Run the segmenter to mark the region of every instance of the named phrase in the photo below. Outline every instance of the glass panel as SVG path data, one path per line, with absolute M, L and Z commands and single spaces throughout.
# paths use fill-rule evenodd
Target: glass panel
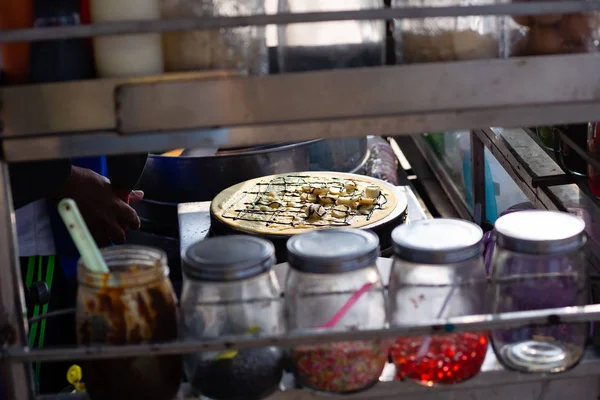
M 425 135 L 427 141 L 450 176 L 453 184 L 466 201 L 472 213 L 473 203 L 471 184 L 471 140 L 469 131 L 455 131 L 440 133 L 430 133 Z M 502 212 L 517 204 L 528 202 L 527 198 L 488 149 L 485 149 L 486 206 L 486 221 L 493 224 Z

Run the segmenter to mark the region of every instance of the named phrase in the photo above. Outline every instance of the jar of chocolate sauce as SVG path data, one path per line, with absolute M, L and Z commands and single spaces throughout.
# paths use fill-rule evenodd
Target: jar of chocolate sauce
M 93 273 L 80 261 L 78 269 L 78 287 L 76 316 L 78 343 L 82 345 L 117 345 L 166 342 L 176 340 L 178 336 L 177 300 L 168 277 L 169 270 L 164 252 L 149 247 L 125 245 L 103 249 L 101 252 L 111 274 Z M 133 400 L 141 399 L 172 400 L 178 391 L 183 373 L 182 357 L 178 355 L 149 356 L 114 359 L 90 360 L 82 363 L 83 380 L 90 399 Z

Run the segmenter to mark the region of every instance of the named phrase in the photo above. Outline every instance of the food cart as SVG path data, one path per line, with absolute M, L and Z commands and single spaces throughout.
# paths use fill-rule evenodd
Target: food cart
M 600 215 L 597 199 L 584 189 L 585 183 L 562 170 L 555 153 L 545 148 L 530 127 L 595 121 L 600 103 L 600 71 L 596 54 L 538 55 L 529 48 L 524 57 L 439 60 L 432 62 L 266 75 L 241 75 L 234 71 L 194 71 L 129 78 L 110 78 L 6 87 L 1 90 L 2 152 L 0 182 L 0 210 L 5 223 L 0 226 L 0 254 L 4 267 L 0 269 L 0 329 L 3 346 L 0 362 L 13 400 L 34 399 L 28 362 L 117 358 L 147 353 L 168 354 L 324 343 L 334 340 L 387 339 L 399 336 L 432 335 L 451 325 L 454 333 L 541 324 L 585 322 L 600 319 L 600 306 L 593 305 L 457 317 L 437 322 L 364 331 L 318 332 L 173 342 L 164 344 L 74 347 L 67 349 L 28 349 L 21 282 L 8 168 L 9 163 L 93 155 L 112 155 L 180 148 L 220 148 L 247 147 L 276 142 L 301 142 L 319 139 L 362 138 L 368 135 L 386 137 L 397 159 L 402 182 L 396 184 L 408 200 L 408 220 L 412 222 L 437 216 L 475 220 L 481 225 L 492 222 L 507 208 L 498 205 L 504 197 L 498 195 L 490 205 L 488 160 L 503 171 L 492 174 L 495 185 L 517 193 L 511 202 L 528 201 L 534 208 L 568 211 L 584 219 L 588 241 L 585 251 L 593 284 L 600 257 L 600 234 L 596 228 Z M 459 6 L 388 7 L 375 9 L 101 22 L 95 24 L 0 31 L 0 42 L 18 42 L 145 33 L 169 33 L 322 21 L 412 20 L 466 15 L 487 16 L 538 16 L 600 12 L 600 3 L 588 1 L 506 3 Z M 577 366 L 561 374 L 521 374 L 505 369 L 490 350 L 478 376 L 460 386 L 424 387 L 396 380 L 394 371 L 386 368 L 378 384 L 368 390 L 347 397 L 371 399 L 454 397 L 548 399 L 576 396 L 587 400 L 599 396 L 598 358 L 591 344 Z M 210 225 L 209 201 L 185 201 L 178 205 L 180 252 L 207 236 Z M 459 175 L 468 174 L 468 188 L 456 184 L 451 145 L 439 151 L 423 133 L 440 132 L 453 136 L 459 130 L 470 146 L 462 148 Z M 317 398 L 313 392 L 298 389 L 288 374 L 272 399 Z M 563 133 L 555 133 L 596 170 L 600 163 Z M 85 394 L 68 394 L 39 398 L 66 399 L 84 398 Z M 192 398 L 185 383 L 179 395 Z M 470 162 L 468 169 L 463 165 L 465 153 Z M 499 173 L 511 178 L 499 183 Z M 497 211 L 488 219 L 492 206 Z

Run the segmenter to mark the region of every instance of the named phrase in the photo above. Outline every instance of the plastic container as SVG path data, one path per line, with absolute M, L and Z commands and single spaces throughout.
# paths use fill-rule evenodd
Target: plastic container
M 269 64 L 266 40 L 265 27 L 250 26 L 230 29 L 199 31 L 171 32 L 163 34 L 163 40 L 165 67 L 166 71 L 171 72 L 198 70 L 231 69 L 251 74 L 266 74 L 269 70 Z M 264 1 L 260 0 L 161 0 L 162 14 L 163 19 L 197 18 L 203 16 L 240 16 L 256 14 L 264 14 Z
M 181 304 L 183 333 L 185 338 L 197 340 L 215 338 L 225 335 L 271 335 L 284 333 L 283 298 L 275 273 L 271 268 L 275 262 L 274 247 L 269 241 L 249 236 L 232 235 L 212 238 L 196 243 L 188 248 L 183 257 L 183 269 L 184 277 Z M 185 369 L 187 377 L 195 391 L 214 400 L 257 399 L 266 397 L 278 389 L 283 371 L 283 351 L 275 346 L 241 351 L 205 352 L 185 356 Z
M 394 21 L 395 26 L 394 33 L 396 44 L 396 57 L 397 63 L 417 63 L 499 58 L 505 55 L 503 17 L 493 16 L 464 16 L 456 17 L 413 19 L 399 19 Z M 438 7 L 480 5 L 490 4 L 485 0 L 392 0 L 392 6 L 397 7 Z
M 99 77 L 118 77 L 152 75 L 161 74 L 164 70 L 161 38 L 160 34 L 140 34 L 94 37 L 93 41 L 96 69 Z M 90 0 L 90 9 L 92 22 L 96 23 L 101 22 L 134 20 L 147 20 L 160 19 L 160 0 Z
M 396 228 L 392 233 L 395 257 L 388 289 L 390 306 L 390 323 L 395 326 L 410 325 L 416 323 L 428 323 L 451 317 L 486 313 L 487 309 L 486 295 L 487 283 L 483 262 L 483 232 L 477 225 L 466 221 L 450 219 L 421 220 Z M 472 378 L 480 371 L 488 348 L 487 332 L 470 332 L 445 335 L 397 338 L 390 353 L 395 364 L 398 379 L 409 379 L 425 386 L 456 384 Z
M 493 312 L 525 311 L 587 304 L 586 264 L 583 249 L 586 239 L 583 220 L 567 213 L 532 210 L 508 214 L 498 219 L 495 225 L 496 244 L 491 274 L 493 294 Z M 491 340 L 498 360 L 508 368 L 523 372 L 551 373 L 564 371 L 576 365 L 582 356 L 589 330 L 588 323 L 560 324 L 550 326 L 528 327 L 494 330 L 491 334 Z
M 286 313 L 289 332 L 305 331 L 326 325 L 355 294 L 356 301 L 349 310 L 331 329 L 339 330 L 358 329 L 380 329 L 387 325 L 384 291 L 376 264 L 379 253 L 379 241 L 375 234 L 365 231 L 353 229 L 328 229 L 294 236 L 287 241 L 288 259 L 291 268 L 286 281 Z M 359 391 L 370 387 L 378 381 L 388 358 L 389 344 L 385 341 L 365 340 L 356 342 L 340 342 L 312 345 L 301 345 L 292 349 L 291 356 L 297 383 L 311 390 L 339 394 Z
M 278 56 L 279 68 L 281 72 L 297 72 L 326 69 L 374 66 L 383 65 L 386 32 L 384 21 L 332 21 L 325 22 L 282 25 L 278 27 Z M 297 13 L 312 12 L 342 11 L 383 8 L 383 2 L 376 0 L 279 0 L 279 13 L 291 12 Z
M 28 80 L 29 62 L 29 41 L 22 43 L 0 43 L 0 58 L 4 82 L 12 84 L 19 83 L 24 83 Z M 33 23 L 33 0 L 0 0 L 0 30 L 6 30 L 30 28 Z
M 100 251 L 111 272 L 109 275 L 90 272 L 80 260 L 78 271 L 77 309 L 76 314 L 78 343 L 84 345 L 110 344 L 115 345 L 168 342 L 178 339 L 177 300 L 168 277 L 169 270 L 166 264 L 166 255 L 161 251 L 148 247 L 127 245 L 108 248 Z M 141 399 L 172 400 L 179 389 L 183 374 L 182 357 L 178 355 L 166 355 L 87 361 L 81 363 L 87 392 L 92 400 L 106 399 L 121 400 Z

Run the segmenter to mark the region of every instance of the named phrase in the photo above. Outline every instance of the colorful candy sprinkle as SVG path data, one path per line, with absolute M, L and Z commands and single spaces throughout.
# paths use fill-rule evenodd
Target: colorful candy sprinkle
M 300 383 L 309 388 L 319 391 L 335 393 L 344 393 L 357 391 L 371 386 L 377 382 L 387 361 L 389 346 L 378 341 L 362 341 L 358 342 L 340 342 L 323 345 L 313 345 L 301 346 L 295 349 L 292 354 L 296 369 L 296 377 Z
M 420 359 L 416 358 L 426 337 L 416 337 L 398 338 L 392 347 L 391 354 L 397 369 L 397 379 L 403 379 L 409 378 L 427 386 L 432 386 L 438 384 L 454 384 L 465 381 L 475 376 L 480 370 L 486 355 L 488 347 L 487 333 L 463 333 L 455 334 L 432 336 L 427 352 Z

